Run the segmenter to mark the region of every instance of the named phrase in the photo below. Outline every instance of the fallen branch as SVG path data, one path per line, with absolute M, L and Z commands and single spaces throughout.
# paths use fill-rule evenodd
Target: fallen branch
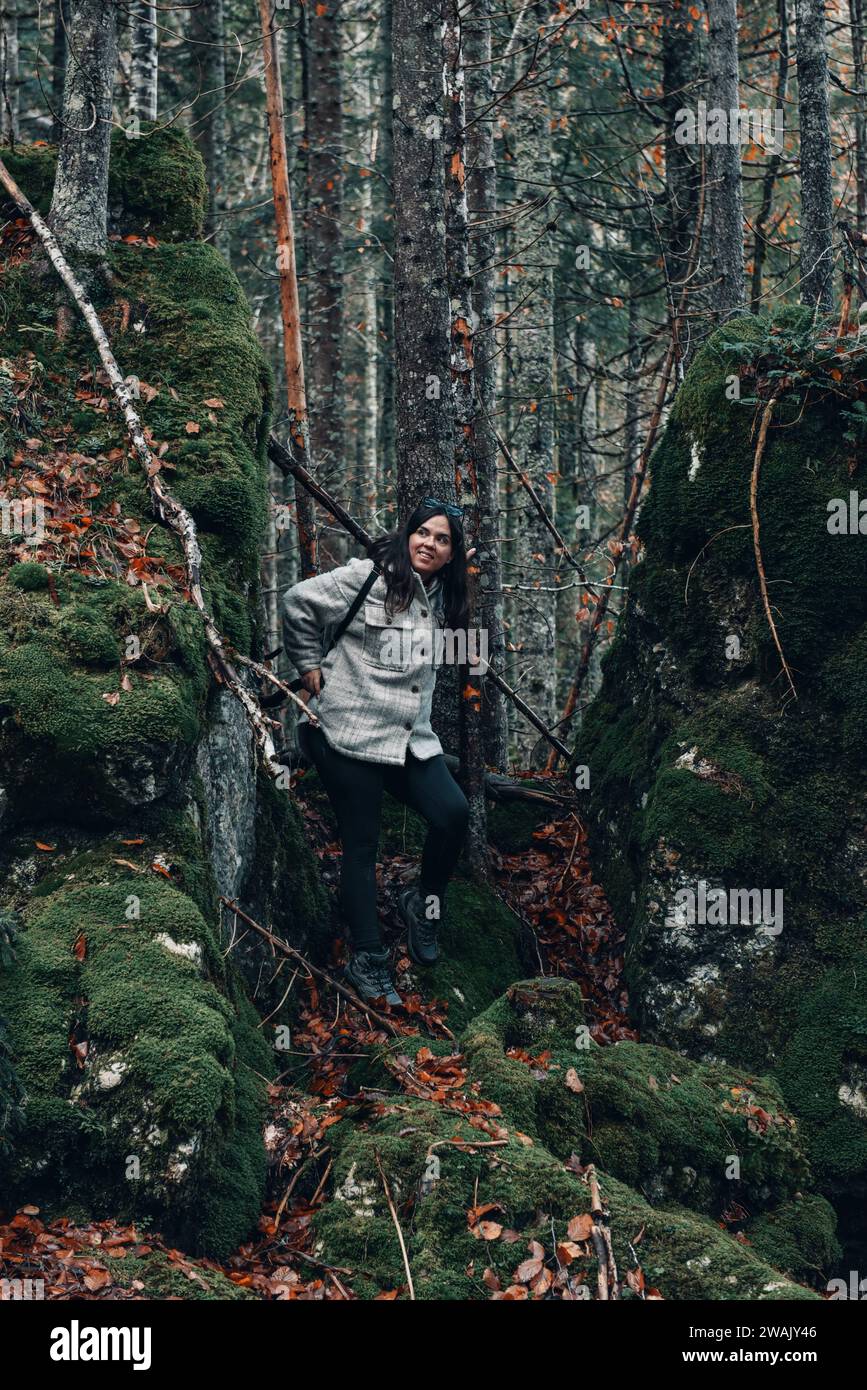
M 131 396 L 98 316 L 86 292 L 70 266 L 51 230 L 17 185 L 1 159 L 0 180 L 18 207 L 31 223 L 51 262 L 81 313 L 91 333 L 113 390 L 122 410 L 133 449 L 144 471 L 151 500 L 156 513 L 180 539 L 185 559 L 190 595 L 202 618 L 212 666 L 218 680 L 227 686 L 243 706 L 264 764 L 271 777 L 278 778 L 286 771 L 278 759 L 267 720 L 253 695 L 242 683 L 230 658 L 225 640 L 213 621 L 204 600 L 201 576 L 202 557 L 194 519 L 165 486 L 160 475 L 162 465 L 150 448 L 144 434 L 142 422 L 133 405 Z M 259 676 L 281 686 L 286 694 L 306 712 L 306 706 L 266 668 L 248 658 L 238 657 L 240 661 Z
M 377 1166 L 381 1177 L 391 1216 L 397 1233 L 407 1279 L 410 1299 L 415 1302 L 415 1292 L 405 1242 L 386 1176 L 381 1161 L 379 1153 L 375 1149 L 374 1153 Z
M 591 1214 L 594 1219 L 591 1235 L 599 1266 L 598 1277 L 599 1298 L 603 1301 L 615 1301 L 620 1299 L 620 1286 L 608 1222 L 608 1215 L 602 1201 L 595 1165 L 591 1164 L 587 1167 L 586 1178 L 590 1188 Z
M 375 1019 L 395 1037 L 402 1037 L 406 1035 L 388 1017 L 380 1013 L 362 1000 L 353 990 L 320 968 L 314 965 L 298 951 L 250 917 L 233 901 L 221 895 L 219 901 L 273 946 L 301 964 L 310 972 L 331 986 L 351 1002 L 353 1006 Z
M 750 484 L 750 508 L 752 523 L 753 543 L 763 605 L 768 625 L 793 697 L 797 701 L 797 693 L 789 666 L 784 655 L 770 605 L 765 572 L 760 545 L 757 499 L 758 479 L 772 413 L 783 389 L 782 381 L 775 388 L 763 411 L 758 435 Z

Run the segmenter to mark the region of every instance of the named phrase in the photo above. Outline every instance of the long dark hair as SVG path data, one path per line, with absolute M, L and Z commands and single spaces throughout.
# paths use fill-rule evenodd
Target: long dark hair
M 401 527 L 376 541 L 370 552 L 374 562 L 382 569 L 386 584 L 386 611 L 392 615 L 409 607 L 415 592 L 415 575 L 409 559 L 409 538 L 425 522 L 435 515 L 446 514 L 453 547 L 451 560 L 437 572 L 443 586 L 442 592 L 445 626 L 453 630 L 465 628 L 468 618 L 466 542 L 460 520 L 446 513 L 442 504 L 422 504 L 418 505 Z

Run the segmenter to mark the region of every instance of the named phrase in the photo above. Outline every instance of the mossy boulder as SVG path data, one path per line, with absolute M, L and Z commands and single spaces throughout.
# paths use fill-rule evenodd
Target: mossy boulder
M 24 415 L 16 398 L 3 422 L 4 462 L 55 478 L 43 536 L 5 537 L 0 558 L 0 913 L 16 919 L 15 956 L 0 969 L 0 1117 L 3 1196 L 58 1212 L 73 1205 L 106 1216 L 146 1217 L 187 1248 L 224 1256 L 255 1228 L 263 1200 L 265 1091 L 276 1060 L 244 988 L 231 931 L 223 932 L 219 894 L 262 909 L 269 924 L 303 942 L 325 901 L 290 798 L 258 780 L 250 730 L 226 690 L 214 691 L 200 616 L 189 599 L 179 541 L 153 514 L 144 477 L 107 384 L 96 369 L 93 342 L 77 315 L 62 340 L 53 332 L 58 282 L 37 255 L 6 268 L 0 316 L 5 364 L 25 363 L 32 388 Z M 172 490 L 189 506 L 198 524 L 205 600 L 227 639 L 243 652 L 258 647 L 258 548 L 267 508 L 265 449 L 272 381 L 238 282 L 213 248 L 193 240 L 201 226 L 204 180 L 200 157 L 184 134 L 146 128 L 137 140 L 113 139 L 111 199 L 129 243 L 110 243 L 111 294 L 103 289 L 99 312 Z M 37 202 L 49 197 L 53 151 L 24 149 L 12 171 Z
M 864 950 L 867 919 L 867 751 L 863 719 L 867 641 L 867 549 L 860 534 L 837 534 L 828 522 L 833 503 L 858 487 L 864 440 L 858 402 L 867 387 L 867 358 L 857 345 L 817 335 L 808 313 L 795 309 L 775 321 L 745 316 L 717 331 L 695 356 L 653 457 L 650 490 L 638 522 L 645 558 L 631 572 L 628 604 L 603 670 L 603 684 L 583 723 L 579 748 L 591 774 L 585 807 L 597 869 L 618 919 L 627 929 L 626 977 L 645 1040 L 777 1078 L 787 1109 L 799 1119 L 820 1191 L 844 1208 L 864 1188 L 867 1109 L 857 1099 L 867 1057 L 856 1003 L 843 1012 L 831 1001 Z M 792 696 L 769 626 L 757 572 L 750 499 L 759 414 L 776 386 L 783 391 L 771 420 L 756 492 L 761 552 L 777 631 L 798 695 Z
M 140 122 L 112 132 L 109 181 L 109 221 L 111 233 L 121 236 L 152 236 L 161 241 L 187 242 L 197 240 L 202 234 L 207 193 L 204 168 L 200 154 L 187 133 L 174 126 L 161 127 L 151 122 Z M 49 213 L 57 161 L 56 147 L 41 141 L 11 149 L 3 148 L 0 154 L 24 194 L 44 217 Z M 20 216 L 4 190 L 0 195 L 0 213 L 5 216 Z

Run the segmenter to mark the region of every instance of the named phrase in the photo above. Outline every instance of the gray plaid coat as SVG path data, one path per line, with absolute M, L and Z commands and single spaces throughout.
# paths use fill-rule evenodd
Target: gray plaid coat
M 322 685 L 320 697 L 311 699 L 308 706 L 318 718 L 327 741 L 336 751 L 366 761 L 403 765 L 408 750 L 423 760 L 443 752 L 430 723 L 433 691 L 442 654 L 436 631 L 442 625 L 441 582 L 436 578 L 427 590 L 416 573 L 416 589 L 410 608 L 389 618 L 385 611 L 385 580 L 379 576 L 348 629 L 328 654 L 324 655 L 330 638 L 373 568 L 372 560 L 351 559 L 346 565 L 296 584 L 285 592 L 282 605 L 285 650 L 300 675 L 321 667 Z

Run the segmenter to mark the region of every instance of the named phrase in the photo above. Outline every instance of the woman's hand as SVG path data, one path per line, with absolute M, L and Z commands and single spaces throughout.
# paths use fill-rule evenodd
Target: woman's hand
M 302 686 L 310 697 L 318 697 L 321 691 L 322 683 L 321 668 L 315 668 L 301 675 Z

